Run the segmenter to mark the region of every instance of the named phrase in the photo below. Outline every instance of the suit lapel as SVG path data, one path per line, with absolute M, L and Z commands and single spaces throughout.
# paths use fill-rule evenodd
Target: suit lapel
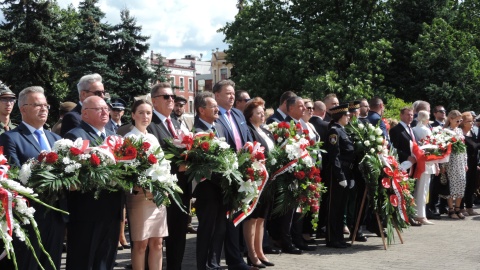
M 34 136 L 27 127 L 27 126 L 23 124 L 23 121 L 18 127 L 21 132 L 22 136 L 38 151 L 39 154 L 41 151 L 40 146 L 36 139 L 35 140 Z

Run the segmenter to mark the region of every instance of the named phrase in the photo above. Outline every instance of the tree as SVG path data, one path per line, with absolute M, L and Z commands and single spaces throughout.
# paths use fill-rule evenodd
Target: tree
M 111 37 L 112 27 L 109 25 L 100 21 L 106 16 L 97 5 L 99 0 L 86 0 L 79 3 L 79 22 L 80 28 L 77 34 L 70 43 L 70 55 L 68 60 L 69 70 L 68 82 L 71 91 L 69 97 L 74 100 L 78 99 L 78 94 L 76 85 L 81 77 L 87 74 L 97 73 L 101 75 L 103 79 L 103 83 L 107 92 L 117 89 L 120 76 L 113 67 L 108 64 L 108 56 L 112 49 L 112 35 Z
M 132 100 L 136 96 L 145 94 L 149 89 L 149 80 L 152 76 L 152 72 L 150 71 L 146 61 L 142 58 L 148 51 L 150 45 L 146 42 L 149 37 L 141 35 L 142 26 L 136 26 L 136 19 L 131 16 L 128 9 L 121 10 L 121 23 L 114 27 L 113 48 L 109 56 L 109 65 L 115 68 L 115 71 L 121 76 L 118 85 L 115 89 L 115 93 L 120 96 Z
M 164 82 L 168 81 L 167 75 L 170 73 L 168 69 L 164 66 L 163 60 L 163 56 L 159 53 L 154 55 L 155 59 L 151 58 L 151 65 L 153 69 L 152 77 L 151 78 L 151 84 L 155 84 L 159 82 Z
M 0 50 L 4 59 L 0 64 L 0 73 L 4 82 L 17 94 L 26 87 L 37 85 L 43 87 L 48 101 L 53 105 L 58 105 L 65 97 L 67 93 L 66 72 L 67 67 L 64 58 L 69 30 L 65 23 L 71 15 L 71 10 L 61 10 L 56 3 L 51 1 L 37 0 L 16 1 L 12 0 L 6 0 L 2 2 L 5 21 L 0 24 Z M 51 122 L 55 122 L 58 113 L 55 109 L 52 113 Z

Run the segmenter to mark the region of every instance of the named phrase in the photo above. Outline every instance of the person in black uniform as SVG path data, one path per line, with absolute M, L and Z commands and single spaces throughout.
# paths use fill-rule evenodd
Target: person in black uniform
M 328 153 L 328 160 L 326 168 L 326 183 L 329 193 L 327 230 L 326 241 L 327 247 L 341 248 L 345 248 L 351 245 L 345 242 L 343 234 L 343 220 L 346 204 L 347 188 L 352 188 L 355 184 L 352 173 L 354 154 L 354 146 L 344 128 L 349 123 L 350 117 L 348 110 L 348 103 L 331 108 L 332 119 L 329 125 L 329 130 L 327 134 L 327 138 L 326 149 Z

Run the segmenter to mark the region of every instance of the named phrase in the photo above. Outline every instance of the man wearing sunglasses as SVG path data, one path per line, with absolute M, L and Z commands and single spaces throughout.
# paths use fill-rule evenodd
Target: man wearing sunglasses
M 234 107 L 242 112 L 243 112 L 247 102 L 251 99 L 247 91 L 243 90 L 239 90 L 235 92 L 235 98 Z
M 176 138 L 180 129 L 180 124 L 177 120 L 170 117 L 174 107 L 174 101 L 177 95 L 174 95 L 170 84 L 166 82 L 162 82 L 153 86 L 151 90 L 151 97 L 154 110 L 151 124 L 147 127 L 147 131 L 155 136 L 158 140 L 162 148 L 165 146 L 165 139 Z M 188 215 L 181 210 L 176 204 L 171 204 L 167 209 L 167 225 L 169 229 L 169 235 L 166 239 L 166 244 L 167 270 L 181 269 L 183 259 L 185 250 L 188 219 Z M 191 194 L 190 186 L 185 175 L 184 168 L 181 172 L 178 165 L 171 163 L 171 173 L 177 175 L 179 188 L 180 187 L 184 193 L 180 195 L 184 206 L 189 205 Z
M 67 132 L 74 128 L 78 127 L 81 121 L 81 114 L 83 101 L 88 97 L 93 96 L 105 97 L 105 92 L 103 84 L 101 75 L 96 73 L 94 74 L 89 74 L 82 77 L 77 85 L 78 92 L 79 96 L 79 101 L 77 105 L 73 110 L 68 113 L 63 117 L 61 130 L 60 134 L 63 138 Z

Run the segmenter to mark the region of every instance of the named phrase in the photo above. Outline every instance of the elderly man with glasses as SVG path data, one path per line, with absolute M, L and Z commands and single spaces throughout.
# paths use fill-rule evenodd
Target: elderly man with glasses
M 89 74 L 82 77 L 77 85 L 78 92 L 79 96 L 79 101 L 76 107 L 68 113 L 63 117 L 61 130 L 60 134 L 63 138 L 67 132 L 74 128 L 78 127 L 81 121 L 82 105 L 85 99 L 91 96 L 96 96 L 104 98 L 106 93 L 102 82 L 102 78 L 99 74 L 95 73 L 96 74 Z
M 16 126 L 11 122 L 10 115 L 13 109 L 16 99 L 15 94 L 5 85 L 0 81 L 0 134 L 4 133 L 6 131 L 14 129 Z

